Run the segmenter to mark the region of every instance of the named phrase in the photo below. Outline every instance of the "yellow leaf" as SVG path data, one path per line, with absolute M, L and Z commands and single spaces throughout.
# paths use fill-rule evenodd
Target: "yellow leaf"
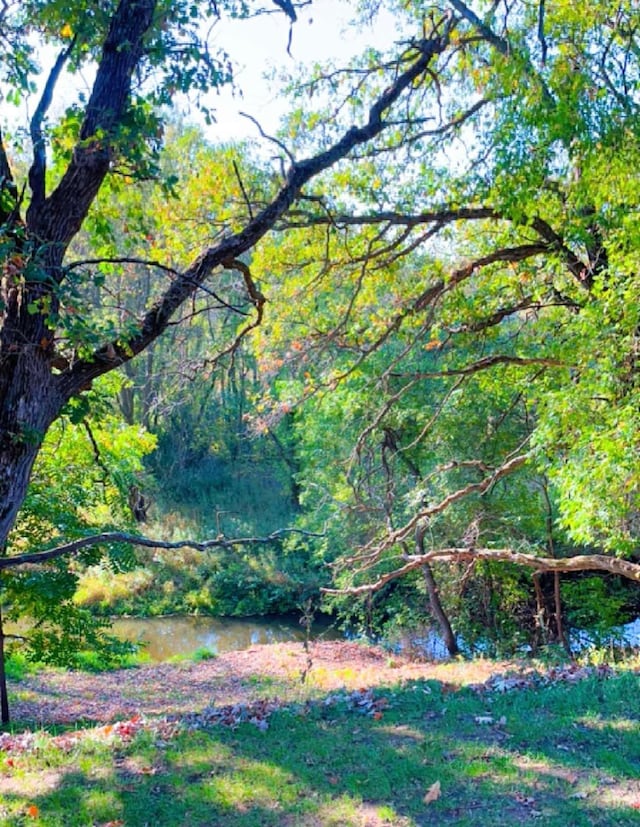
M 67 22 L 62 28 L 60 32 L 61 37 L 69 39 L 73 37 L 73 31 L 70 25 Z
M 441 794 L 441 786 L 440 781 L 435 781 L 431 786 L 425 795 L 422 801 L 426 804 L 429 804 L 438 800 Z

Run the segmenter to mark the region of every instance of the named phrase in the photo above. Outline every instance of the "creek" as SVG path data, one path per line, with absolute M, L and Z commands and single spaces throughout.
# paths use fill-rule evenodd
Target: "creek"
M 205 649 L 215 654 L 250 648 L 254 645 L 267 643 L 304 641 L 307 632 L 297 616 L 271 616 L 240 618 L 177 615 L 146 618 L 117 618 L 113 620 L 112 632 L 120 638 L 144 644 L 144 650 L 153 662 L 161 662 L 177 656 L 187 656 L 198 650 Z M 421 648 L 423 653 L 435 660 L 447 659 L 447 653 L 443 643 L 437 634 L 432 632 L 425 637 L 411 639 L 412 648 Z M 632 648 L 640 647 L 640 619 L 611 631 L 611 639 L 619 645 Z M 336 628 L 329 620 L 317 620 L 311 625 L 310 639 L 344 640 L 347 636 Z M 572 648 L 576 651 L 587 648 L 596 643 L 588 633 L 575 632 L 572 636 Z
M 112 624 L 112 632 L 122 639 L 144 644 L 144 650 L 154 662 L 165 661 L 175 656 L 188 655 L 198 650 L 206 649 L 214 654 L 249 648 L 254 645 L 281 642 L 305 641 L 306 629 L 296 616 L 259 617 L 239 618 L 196 616 L 163 616 L 148 618 L 115 618 Z M 344 635 L 327 621 L 316 621 L 312 625 L 309 637 L 333 640 L 343 639 Z

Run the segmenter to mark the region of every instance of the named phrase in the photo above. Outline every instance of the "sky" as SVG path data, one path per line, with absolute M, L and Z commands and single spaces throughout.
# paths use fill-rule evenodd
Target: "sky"
M 290 71 L 329 59 L 346 60 L 369 45 L 390 45 L 393 41 L 393 20 L 389 14 L 384 15 L 374 28 L 369 27 L 359 30 L 347 26 L 353 16 L 355 3 L 351 0 L 313 0 L 313 2 L 299 11 L 298 21 L 293 25 L 290 50 L 288 54 L 289 20 L 273 6 L 275 13 L 248 20 L 222 21 L 214 29 L 214 42 L 228 53 L 236 66 L 236 82 L 242 93 L 242 98 L 235 97 L 226 89 L 210 98 L 216 110 L 216 124 L 207 130 L 211 140 L 220 141 L 245 138 L 257 138 L 259 134 L 256 126 L 238 113 L 245 112 L 257 120 L 268 135 L 276 131 L 279 119 L 286 110 L 286 101 L 277 91 L 277 84 L 264 78 L 272 69 Z M 192 110 L 188 113 L 197 119 L 196 113 Z

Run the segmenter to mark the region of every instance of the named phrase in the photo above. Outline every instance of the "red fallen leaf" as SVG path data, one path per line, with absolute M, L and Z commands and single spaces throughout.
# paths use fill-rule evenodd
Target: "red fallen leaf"
M 383 713 L 379 711 L 375 711 L 372 716 L 374 720 L 378 720 L 382 719 L 383 715 Z
M 35 805 L 32 804 L 27 807 L 26 811 L 26 815 L 32 818 L 37 818 L 39 815 L 39 808 Z

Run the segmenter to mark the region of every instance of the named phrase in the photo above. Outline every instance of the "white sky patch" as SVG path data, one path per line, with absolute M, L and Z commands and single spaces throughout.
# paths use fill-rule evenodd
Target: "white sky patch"
M 305 68 L 331 60 L 344 63 L 369 45 L 391 45 L 392 20 L 388 14 L 376 26 L 359 29 L 349 25 L 354 12 L 353 3 L 342 0 L 320 0 L 300 10 L 298 21 L 293 25 L 289 55 L 287 48 L 289 37 L 289 23 L 283 14 L 264 15 L 250 20 L 223 20 L 216 28 L 216 41 L 231 57 L 236 69 L 236 83 L 242 93 L 242 97 L 234 96 L 228 88 L 209 98 L 216 109 L 216 123 L 210 130 L 210 137 L 216 141 L 257 136 L 257 127 L 239 113 L 245 112 L 257 120 L 267 133 L 273 134 L 287 109 L 287 103 L 280 91 L 278 82 L 268 78 L 280 70 L 295 74 L 296 68 Z

